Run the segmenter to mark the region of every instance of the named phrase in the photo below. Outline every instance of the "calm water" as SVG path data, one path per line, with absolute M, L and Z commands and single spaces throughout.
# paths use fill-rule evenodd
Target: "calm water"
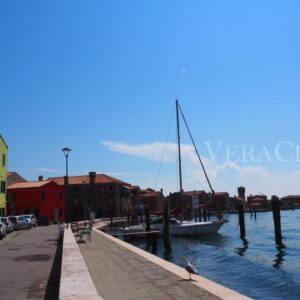
M 208 235 L 195 238 L 178 238 L 172 237 L 172 253 L 166 256 L 163 250 L 162 240 L 159 241 L 158 251 L 157 255 L 178 265 L 183 266 L 182 255 L 186 255 L 197 268 L 201 275 L 225 286 L 233 289 L 255 299 L 300 299 L 300 210 L 293 211 L 281 211 L 282 231 L 285 247 L 281 248 L 275 247 L 273 221 L 271 212 L 262 213 L 258 213 L 256 220 L 250 217 L 250 213 L 245 215 L 246 227 L 246 241 L 239 239 L 238 215 L 230 215 L 228 223 L 224 224 L 218 234 Z M 145 241 L 136 240 L 132 243 L 141 248 L 146 250 L 146 246 Z

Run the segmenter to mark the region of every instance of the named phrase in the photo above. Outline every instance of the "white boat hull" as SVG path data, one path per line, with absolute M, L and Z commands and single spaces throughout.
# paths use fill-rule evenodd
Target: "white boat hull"
M 194 222 L 184 222 L 181 224 L 170 224 L 170 235 L 175 236 L 193 236 L 203 234 L 212 233 L 216 233 L 221 228 L 224 223 L 222 222 L 198 222 L 200 223 Z M 160 224 L 151 225 L 153 230 L 158 230 L 162 231 L 164 227 Z
M 185 222 L 174 224 L 170 224 L 170 236 L 194 236 L 204 234 L 212 233 L 216 233 L 221 228 L 224 223 L 223 221 L 215 221 L 211 222 Z M 145 230 L 145 226 L 141 224 L 142 225 L 131 226 L 124 229 L 123 232 L 126 233 L 140 232 Z M 163 233 L 163 224 L 151 224 L 151 231 L 160 231 L 160 235 L 164 234 Z M 144 237 L 147 235 L 139 235 L 138 237 Z

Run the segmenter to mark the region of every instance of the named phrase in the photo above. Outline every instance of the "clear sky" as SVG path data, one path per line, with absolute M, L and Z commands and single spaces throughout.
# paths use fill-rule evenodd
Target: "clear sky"
M 93 171 L 102 172 L 142 187 L 163 188 L 166 193 L 178 190 L 175 138 L 175 98 L 179 100 L 216 191 L 227 191 L 234 196 L 237 185 L 245 185 L 248 193 L 261 193 L 282 195 L 300 193 L 300 141 L 299 137 L 300 55 L 300 2 L 290 0 L 242 1 L 238 0 L 140 1 L 87 1 L 67 0 L 4 1 L 0 1 L 0 131 L 9 146 L 9 170 L 18 172 L 28 180 L 35 180 L 39 174 L 47 177 L 64 175 L 64 157 L 61 149 L 65 146 L 71 147 L 70 162 L 70 174 L 77 175 Z M 182 130 L 184 190 L 208 189 L 190 146 L 186 131 Z

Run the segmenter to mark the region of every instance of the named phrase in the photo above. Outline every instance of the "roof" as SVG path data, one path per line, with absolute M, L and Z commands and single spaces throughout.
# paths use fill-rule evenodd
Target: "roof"
M 208 194 L 203 190 L 199 190 L 201 191 L 185 191 L 184 190 L 183 195 L 190 196 L 197 195 Z
M 103 183 L 101 184 L 109 183 L 117 183 L 128 186 L 132 186 L 130 184 L 125 182 L 109 176 L 105 174 L 96 174 L 95 181 L 95 183 Z M 68 184 L 72 185 L 73 184 L 87 184 L 90 182 L 90 178 L 89 175 L 81 175 L 79 176 L 68 176 Z M 56 182 L 56 183 L 60 185 L 64 185 L 64 177 L 51 177 L 47 179 L 50 180 L 52 180 Z
M 8 187 L 16 183 L 22 182 L 26 182 L 27 180 L 25 179 L 16 172 L 8 172 L 7 175 L 7 187 Z
M 260 197 L 259 196 L 252 198 L 248 199 L 248 202 L 251 203 L 262 203 L 266 201 L 266 198 L 264 197 Z
M 24 179 L 21 175 L 14 171 L 11 171 L 7 172 L 7 174 L 8 178 L 10 176 L 15 175 L 22 179 L 24 181 L 26 181 L 26 179 Z
M 285 196 L 280 199 L 299 199 L 300 197 L 300 195 L 287 195 L 289 196 Z
M 8 147 L 4 139 L 0 133 L 0 138 L 3 142 L 7 149 L 8 149 Z
M 229 195 L 228 192 L 215 192 L 214 195 L 217 196 L 225 196 Z
M 140 191 L 140 195 L 143 197 L 157 197 L 160 192 L 155 191 L 151 189 L 145 189 L 147 190 L 142 190 Z
M 10 185 L 7 189 L 19 189 L 32 188 L 36 188 L 41 187 L 51 182 L 50 180 L 45 180 L 47 181 L 35 181 L 21 182 Z
M 251 199 L 257 198 L 264 199 L 268 198 L 267 197 L 267 196 L 262 194 L 260 195 L 252 195 L 252 194 L 246 198 Z

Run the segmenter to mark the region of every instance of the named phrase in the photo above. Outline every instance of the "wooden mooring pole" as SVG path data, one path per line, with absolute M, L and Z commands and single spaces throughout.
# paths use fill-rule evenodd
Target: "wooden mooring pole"
M 203 221 L 202 220 L 201 212 L 201 208 L 199 205 L 198 212 L 199 222 Z
M 245 227 L 244 210 L 244 206 L 242 202 L 238 204 L 240 205 L 238 207 L 239 217 L 239 221 L 240 233 L 240 237 L 243 238 L 245 237 Z
M 152 247 L 152 253 L 154 253 L 154 255 L 157 251 L 157 235 L 156 233 L 152 233 L 151 235 Z M 147 236 L 149 235 L 148 233 Z
M 145 230 L 147 231 L 145 232 L 149 232 L 151 228 L 150 223 L 150 212 L 148 206 L 145 206 L 144 211 L 146 226 Z M 151 242 L 150 241 L 150 237 L 148 233 L 147 235 L 147 243 Z
M 206 207 L 204 207 L 203 210 L 203 216 L 204 222 L 207 222 L 208 213 L 206 212 L 208 212 Z
M 271 205 L 273 213 L 274 226 L 275 234 L 275 240 L 277 245 L 281 246 L 282 244 L 281 224 L 280 205 L 280 201 L 278 197 L 276 196 L 272 196 L 271 199 Z
M 163 234 L 164 246 L 166 251 L 170 251 L 171 250 L 170 235 L 169 231 L 170 213 L 170 198 L 168 197 L 167 196 L 164 208 L 163 217 Z

